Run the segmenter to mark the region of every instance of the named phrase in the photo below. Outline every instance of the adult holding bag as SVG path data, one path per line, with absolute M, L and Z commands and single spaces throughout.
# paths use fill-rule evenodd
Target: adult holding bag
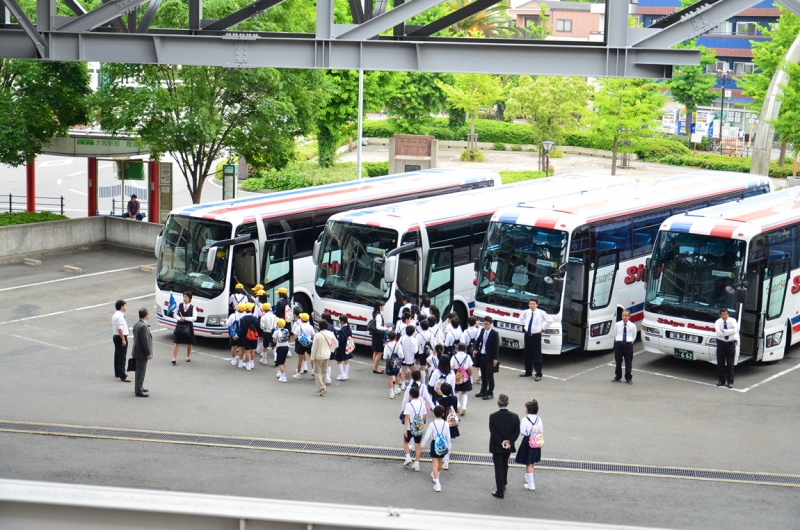
M 187 346 L 186 355 L 186 362 L 190 362 L 192 347 L 196 342 L 193 328 L 193 324 L 196 320 L 196 312 L 194 307 L 191 303 L 193 296 L 191 292 L 188 291 L 183 293 L 183 303 L 179 305 L 175 313 L 177 321 L 175 329 L 173 333 L 174 338 L 173 355 L 172 364 L 176 365 L 177 356 L 180 345 L 184 344 Z
M 144 381 L 148 360 L 153 358 L 152 336 L 147 323 L 149 316 L 147 309 L 143 308 L 138 311 L 139 321 L 133 326 L 133 339 L 132 360 L 135 360 L 135 384 L 134 388 L 136 397 L 149 397 L 148 390 L 142 387 Z
M 500 342 L 499 333 L 493 329 L 493 319 L 488 315 L 484 317 L 484 328 L 477 337 L 477 349 L 481 354 L 479 355 L 482 374 L 481 390 L 475 395 L 486 400 L 493 400 L 494 382 L 494 374 L 498 371 L 499 365 L 499 346 Z

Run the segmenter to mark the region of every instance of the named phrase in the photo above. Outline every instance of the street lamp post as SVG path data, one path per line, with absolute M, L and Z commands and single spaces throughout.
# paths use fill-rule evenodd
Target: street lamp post
M 542 141 L 542 145 L 545 156 L 545 177 L 549 177 L 549 154 L 556 143 L 549 141 Z
M 725 92 L 725 88 L 729 80 L 731 79 L 728 73 L 721 70 L 717 70 L 717 79 L 721 86 L 721 106 L 720 123 L 719 136 L 718 134 L 720 154 L 722 151 L 722 138 L 723 120 L 724 110 Z

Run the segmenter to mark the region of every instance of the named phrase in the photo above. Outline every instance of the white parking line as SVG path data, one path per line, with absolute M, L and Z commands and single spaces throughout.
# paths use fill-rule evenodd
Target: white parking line
M 136 266 L 134 267 L 130 267 L 99 272 L 86 274 L 83 274 L 76 276 L 41 282 L 0 289 L 0 292 L 8 291 L 30 287 L 65 281 L 74 280 L 94 276 L 118 272 L 137 269 L 140 267 Z
M 66 347 L 38 340 L 33 338 L 15 334 L 11 333 L 2 333 L 16 338 L 25 340 L 33 342 L 53 348 L 59 349 L 67 351 L 71 350 L 71 348 L 66 348 Z
M 741 392 L 746 392 L 761 385 L 776 379 L 793 371 L 800 368 L 800 362 L 798 364 L 791 368 L 785 370 L 779 373 L 769 377 L 766 379 L 751 386 L 741 390 Z
M 79 172 L 72 173 L 67 176 L 72 177 L 82 175 L 86 173 L 86 171 L 77 171 Z
M 85 196 L 88 196 L 88 193 L 80 191 L 73 189 L 69 189 L 69 191 Z
M 715 387 L 717 383 L 711 383 L 693 380 L 675 376 L 656 372 L 652 372 L 635 368 L 631 371 L 639 372 L 662 377 L 693 383 L 708 386 Z M 737 389 L 732 389 L 742 393 L 745 390 Z
M 28 317 L 2 322 L 0 322 L 0 325 L 2 325 L 19 322 L 48 317 L 84 310 L 107 306 L 113 307 L 114 302 L 104 302 L 104 303 L 72 309 Z M 128 298 L 125 300 L 137 300 L 155 296 L 155 293 L 151 293 L 146 295 Z
M 607 367 L 610 366 L 615 367 L 615 362 L 606 362 L 599 365 L 570 376 L 566 377 L 565 381 L 573 378 L 587 373 L 603 367 Z M 644 350 L 632 354 L 635 356 L 641 354 L 639 353 L 644 353 Z

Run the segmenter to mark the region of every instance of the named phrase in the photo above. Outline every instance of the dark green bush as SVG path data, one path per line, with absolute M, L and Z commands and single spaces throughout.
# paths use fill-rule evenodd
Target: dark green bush
M 362 162 L 362 171 L 367 174 L 368 178 L 386 175 L 388 174 L 389 164 L 388 162 Z
M 47 211 L 42 212 L 8 212 L 0 214 L 0 226 L 6 226 L 51 221 L 68 219 L 68 217 L 66 216 Z
M 493 145 L 492 149 L 495 150 L 500 151 L 504 151 L 506 150 L 506 146 L 505 143 L 497 142 Z
M 522 181 L 535 179 L 544 177 L 545 175 L 544 171 L 514 171 L 509 170 L 505 171 L 499 171 L 503 184 L 509 184 Z

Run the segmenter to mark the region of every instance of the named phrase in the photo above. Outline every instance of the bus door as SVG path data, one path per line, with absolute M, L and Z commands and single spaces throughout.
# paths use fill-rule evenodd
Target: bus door
M 264 247 L 264 254 L 262 262 L 262 272 L 263 284 L 270 303 L 273 307 L 279 299 L 277 292 L 278 288 L 283 287 L 287 289 L 291 296 L 293 292 L 293 246 L 291 237 L 281 239 L 267 240 Z
M 241 283 L 249 290 L 258 283 L 257 277 L 258 267 L 258 252 L 255 241 L 236 245 L 232 249 L 233 255 L 233 284 L 237 283 Z
M 587 301 L 586 294 L 586 288 L 588 276 L 586 264 L 588 257 L 588 252 L 582 252 L 576 255 L 570 255 L 566 268 L 566 277 L 564 286 L 562 316 L 562 353 L 580 348 L 585 344 L 586 336 Z
M 748 293 L 743 315 L 740 334 L 741 345 L 740 350 L 740 360 L 750 357 L 760 361 L 764 350 L 765 326 L 782 316 L 790 267 L 788 259 L 782 259 L 769 264 L 761 260 L 759 270 L 762 271 L 766 268 L 766 275 L 762 272 L 749 283 Z M 751 291 L 761 297 L 756 304 L 751 304 Z M 784 328 L 781 321 L 776 332 Z M 758 282 L 759 278 L 763 282 L 759 287 Z
M 431 248 L 428 253 L 428 258 L 426 267 L 423 291 L 431 298 L 431 304 L 442 309 L 442 315 L 452 311 L 454 292 L 454 246 Z
M 401 253 L 398 258 L 397 280 L 395 283 L 395 302 L 392 312 L 392 319 L 394 323 L 397 319 L 402 304 L 402 299 L 405 298 L 412 304 L 419 305 L 420 296 L 419 292 L 420 286 L 420 263 L 421 259 L 420 254 L 421 249 L 417 248 L 406 252 Z
M 586 319 L 589 326 L 589 341 L 607 338 L 614 321 L 616 313 L 616 308 L 609 308 L 612 298 L 614 282 L 619 263 L 619 250 L 611 250 L 606 252 L 598 254 L 590 288 L 589 310 L 596 312 Z M 612 324 L 606 327 L 605 323 L 610 320 Z M 602 318 L 601 314 L 608 314 L 608 318 Z

